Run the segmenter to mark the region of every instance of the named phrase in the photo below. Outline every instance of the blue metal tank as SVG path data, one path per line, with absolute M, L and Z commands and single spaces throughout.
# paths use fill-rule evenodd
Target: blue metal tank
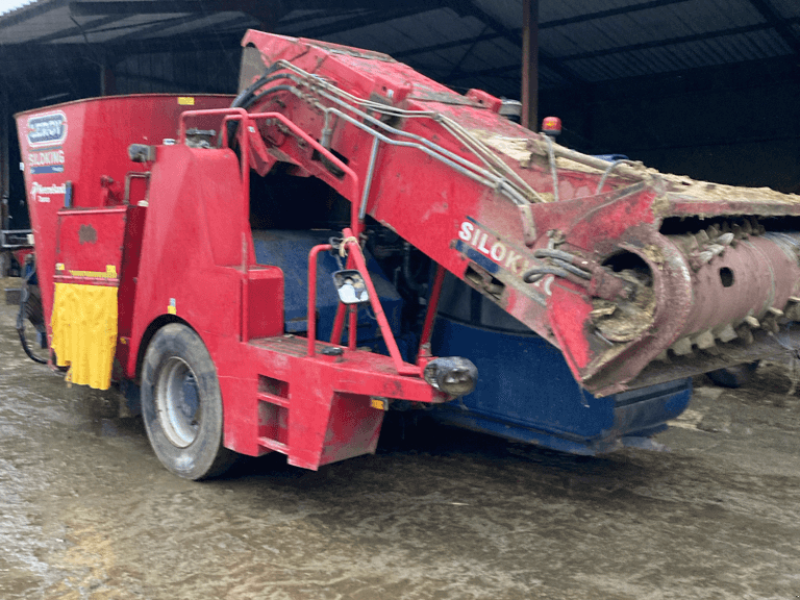
M 257 263 L 281 267 L 284 274 L 284 306 L 285 332 L 290 333 L 303 333 L 307 331 L 308 265 L 309 252 L 315 245 L 328 243 L 330 238 L 341 234 L 331 230 L 253 230 L 253 241 Z M 343 268 L 339 261 L 329 253 L 321 253 L 318 258 L 317 287 L 317 337 L 322 340 L 330 339 L 338 301 L 338 295 L 332 279 L 333 273 Z M 373 258 L 365 251 L 369 271 L 390 325 L 394 331 L 399 331 L 402 306 L 402 299 Z M 380 338 L 378 325 L 370 310 L 362 308 L 359 312 L 358 327 L 358 344 L 381 352 L 384 344 Z
M 463 283 L 448 275 L 445 282 L 432 341 L 433 354 L 443 356 L 454 355 L 469 358 L 477 366 L 479 375 L 477 386 L 472 394 L 433 409 L 433 417 L 442 422 L 572 453 L 591 455 L 613 450 L 623 445 L 649 446 L 649 436 L 666 428 L 666 421 L 677 417 L 687 406 L 691 396 L 691 379 L 683 379 L 605 397 L 595 397 L 579 387 L 559 350 Z

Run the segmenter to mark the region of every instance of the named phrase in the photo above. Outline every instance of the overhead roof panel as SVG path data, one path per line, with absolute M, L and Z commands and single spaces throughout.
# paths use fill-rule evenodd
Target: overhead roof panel
M 165 14 L 161 15 L 137 15 L 124 18 L 104 26 L 96 28 L 86 28 L 82 31 L 76 31 L 73 36 L 56 39 L 53 43 L 103 43 L 112 42 L 133 37 L 143 40 L 172 30 L 187 31 L 214 24 L 220 21 L 218 15 L 212 15 L 194 14 L 190 15 L 180 14 Z M 231 13 L 222 13 L 230 20 Z M 233 13 L 235 17 L 240 13 Z
M 540 34 L 541 44 L 557 56 L 567 56 L 641 44 L 655 44 L 661 41 L 690 36 L 702 36 L 709 33 L 744 27 L 768 27 L 763 17 L 745 0 L 730 0 L 730 11 L 723 10 L 715 4 L 723 0 L 691 0 L 684 3 L 624 14 L 542 30 Z
M 303 32 L 321 27 L 329 27 L 335 30 L 337 23 L 344 25 L 352 22 L 352 20 L 360 16 L 366 19 L 372 11 L 368 9 L 359 9 L 350 11 L 337 11 L 333 12 L 320 10 L 312 11 L 293 11 L 286 15 L 278 22 L 276 31 L 286 35 L 294 35 L 300 37 L 304 37 Z
M 435 45 L 463 40 L 465 44 L 471 44 L 473 38 L 481 33 L 485 25 L 473 17 L 462 17 L 451 10 L 438 8 L 422 13 L 403 17 L 380 23 L 352 29 L 325 36 L 326 40 L 338 43 L 354 45 L 392 54 Z
M 238 12 L 221 12 L 195 19 L 193 19 L 191 14 L 185 21 L 179 21 L 173 26 L 164 28 L 160 28 L 147 34 L 147 38 L 158 37 L 167 37 L 189 33 L 201 29 L 212 28 L 211 36 L 215 32 L 221 32 L 233 24 L 239 29 L 243 29 L 250 25 L 255 25 L 256 21 L 252 17 L 248 17 Z
M 760 31 L 729 36 L 709 41 L 700 41 L 643 49 L 636 52 L 624 52 L 567 61 L 567 65 L 582 77 L 593 82 L 651 74 L 672 72 L 757 59 L 771 58 L 792 53 L 790 49 L 773 31 Z
M 727 27 L 739 27 L 764 22 L 763 16 L 750 0 L 687 0 L 682 2 L 673 3 L 660 8 L 627 14 L 631 19 L 639 25 L 648 27 L 653 34 L 657 33 L 657 28 L 664 28 L 669 29 L 680 22 L 693 33 L 702 33 L 721 29 Z
M 0 0 L 0 16 L 2 16 L 12 12 L 27 5 L 31 4 L 36 0 Z
M 599 81 L 780 57 L 800 52 L 800 0 L 539 0 L 540 87 L 580 84 L 580 80 Z M 279 19 L 277 33 L 322 39 L 385 52 L 418 68 L 425 67 L 445 75 L 464 77 L 496 84 L 519 80 L 520 44 L 523 0 L 439 0 L 398 2 L 390 0 L 283 0 L 284 6 L 297 7 Z M 261 16 L 226 9 L 239 6 L 259 13 L 259 2 L 191 2 L 174 0 L 39 0 L 0 17 L 0 52 L 12 52 L 8 47 L 26 45 L 21 50 L 35 57 L 43 44 L 83 46 L 157 40 L 151 47 L 176 51 L 188 42 L 200 48 L 207 39 L 220 40 L 215 46 L 236 51 L 237 30 L 260 25 Z M 69 12 L 84 3 L 86 9 Z M 559 76 L 559 61 L 566 67 Z
M 511 28 L 520 26 L 523 12 L 522 0 L 473 0 L 473 4 L 481 10 L 503 23 L 507 27 Z
M 41 11 L 29 19 L 23 18 L 26 13 L 32 13 L 36 6 L 26 6 L 18 10 L 0 17 L 0 44 L 7 44 L 26 43 L 33 39 L 52 34 L 63 29 L 66 23 L 74 25 L 70 20 L 69 9 L 65 6 Z M 2 27 L 2 20 L 8 20 L 10 24 Z M 35 26 L 31 25 L 35 20 Z
M 771 0 L 771 3 L 779 13 L 782 16 L 786 18 L 800 17 L 800 3 L 796 0 Z
M 629 8 L 633 9 L 653 4 L 653 0 L 557 0 L 559 1 L 539 2 L 539 23 L 543 24 L 582 17 L 586 15 Z M 523 0 L 472 0 L 474 4 L 487 13 L 504 23 L 507 27 L 516 28 L 520 26 L 523 12 Z M 672 0 L 679 3 L 684 0 Z

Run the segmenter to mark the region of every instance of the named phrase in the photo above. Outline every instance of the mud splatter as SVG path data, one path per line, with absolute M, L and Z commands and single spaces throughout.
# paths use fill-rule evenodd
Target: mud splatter
M 800 401 L 784 394 L 790 382 L 780 364 L 760 368 L 751 387 L 721 391 L 699 377 L 689 427 L 674 428 L 657 438 L 672 449 L 670 453 L 628 449 L 606 457 L 588 460 L 420 421 L 417 425 L 392 414 L 377 453 L 308 472 L 291 468 L 278 456 L 246 461 L 226 479 L 202 483 L 179 480 L 164 470 L 153 456 L 139 420 L 118 418 L 113 394 L 65 387 L 60 376 L 24 358 L 13 331 L 13 310 L 0 305 L 0 574 L 0 595 L 4 600 L 241 599 L 449 600 L 538 598 L 555 600 L 674 598 L 689 599 L 795 598 L 800 592 L 800 460 Z

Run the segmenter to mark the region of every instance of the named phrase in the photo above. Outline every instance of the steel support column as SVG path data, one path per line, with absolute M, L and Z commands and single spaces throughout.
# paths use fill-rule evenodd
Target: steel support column
M 523 0 L 522 82 L 522 88 L 521 92 L 522 106 L 521 124 L 532 130 L 536 130 L 538 121 L 538 25 L 539 13 L 538 8 L 539 0 Z
M 9 188 L 10 184 L 10 171 L 9 140 L 11 124 L 9 109 L 8 91 L 4 88 L 0 94 L 0 228 L 5 229 L 9 229 L 9 211 L 8 200 L 10 192 Z
M 0 229 L 6 230 L 10 228 L 9 221 L 10 169 L 9 140 L 11 124 L 7 89 L 4 85 L 0 95 Z M 9 265 L 10 256 L 0 248 L 0 277 L 6 277 Z

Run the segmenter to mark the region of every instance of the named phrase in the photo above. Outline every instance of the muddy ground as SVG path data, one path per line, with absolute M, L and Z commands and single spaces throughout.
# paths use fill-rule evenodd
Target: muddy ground
M 691 407 L 675 427 L 657 438 L 671 450 L 660 452 L 629 449 L 603 458 L 587 460 L 453 429 L 390 424 L 378 453 L 309 472 L 288 467 L 279 455 L 247 461 L 226 479 L 203 483 L 180 480 L 163 469 L 150 450 L 141 420 L 119 418 L 115 394 L 66 387 L 60 376 L 28 360 L 17 344 L 12 309 L 0 304 L 0 598 L 93 599 L 354 599 L 492 599 L 594 600 L 613 599 L 797 599 L 800 590 L 800 400 L 784 394 L 790 384 L 785 367 L 766 365 L 746 389 L 723 391 L 701 378 Z

